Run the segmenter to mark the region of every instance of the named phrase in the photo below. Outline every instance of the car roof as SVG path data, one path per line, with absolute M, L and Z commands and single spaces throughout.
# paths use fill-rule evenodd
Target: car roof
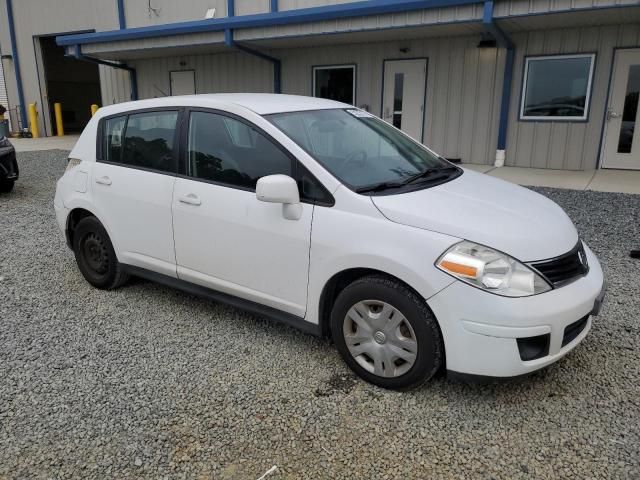
M 138 109 L 155 108 L 163 108 L 175 106 L 189 106 L 219 108 L 230 105 L 241 106 L 261 115 L 309 110 L 354 108 L 350 105 L 332 100 L 304 96 L 280 94 L 250 93 L 225 93 L 221 94 L 206 94 L 164 97 L 121 103 L 101 108 L 100 112 L 102 116 L 125 112 Z

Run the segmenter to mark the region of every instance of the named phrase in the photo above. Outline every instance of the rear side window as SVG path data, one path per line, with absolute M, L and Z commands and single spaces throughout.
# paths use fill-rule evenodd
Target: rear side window
M 107 161 L 120 163 L 122 158 L 122 145 L 126 123 L 126 116 L 107 119 L 104 123 L 103 148 L 103 159 Z
M 174 149 L 178 111 L 163 111 L 161 112 L 147 112 L 105 119 L 103 129 L 103 160 L 129 166 L 174 173 L 177 169 L 177 160 Z
M 233 118 L 214 113 L 191 112 L 189 122 L 188 147 L 188 161 L 189 175 L 196 178 L 248 189 L 255 189 L 257 180 L 265 175 L 282 174 L 293 176 L 293 161 L 264 135 L 250 126 Z

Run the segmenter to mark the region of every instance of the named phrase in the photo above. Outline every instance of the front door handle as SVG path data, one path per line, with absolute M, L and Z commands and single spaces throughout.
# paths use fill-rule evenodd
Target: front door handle
M 181 196 L 178 200 L 182 203 L 197 206 L 201 205 L 201 202 L 198 196 L 192 193 Z
M 95 182 L 99 184 L 110 186 L 112 183 L 111 179 L 107 176 L 103 176 L 103 177 L 96 178 Z

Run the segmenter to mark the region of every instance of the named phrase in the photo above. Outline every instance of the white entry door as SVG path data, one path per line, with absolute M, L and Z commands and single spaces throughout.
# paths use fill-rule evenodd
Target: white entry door
M 420 143 L 423 137 L 423 128 L 426 80 L 427 72 L 427 59 L 412 59 L 408 60 L 384 60 L 384 84 L 382 114 L 384 120 L 405 132 Z
M 607 112 L 602 166 L 605 168 L 640 169 L 640 111 L 638 107 L 640 88 L 640 49 L 625 49 L 616 51 L 609 103 Z
M 179 95 L 190 95 L 196 93 L 195 82 L 195 74 L 194 70 L 187 70 L 185 71 L 174 71 L 170 72 L 170 87 L 171 89 L 170 93 L 172 96 Z

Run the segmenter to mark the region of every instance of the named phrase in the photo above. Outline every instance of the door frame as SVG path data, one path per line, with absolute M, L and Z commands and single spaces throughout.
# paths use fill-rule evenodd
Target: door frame
M 67 31 L 32 35 L 32 40 L 34 51 L 34 57 L 36 69 L 36 77 L 38 84 L 39 95 L 41 103 L 43 130 L 44 136 L 55 136 L 54 127 L 51 123 L 51 106 L 48 99 L 48 89 L 46 93 L 46 103 L 44 98 L 43 83 L 46 90 L 48 81 L 46 75 L 46 69 L 44 63 L 44 58 L 42 50 L 41 38 L 62 36 L 63 35 L 69 35 L 91 33 L 95 33 L 95 29 L 83 29 L 85 30 Z M 101 97 L 101 103 L 104 103 Z M 100 86 L 102 87 L 101 81 Z
M 613 47 L 612 51 L 611 64 L 609 69 L 609 73 L 607 87 L 607 94 L 602 117 L 602 122 L 601 135 L 599 145 L 599 154 L 596 169 L 622 170 L 639 171 L 635 169 L 625 169 L 606 167 L 604 166 L 605 144 L 605 138 L 607 131 L 608 124 L 607 121 L 607 112 L 611 98 L 613 85 L 612 84 L 613 77 L 616 60 L 616 58 L 618 51 L 627 50 L 640 49 L 640 45 L 635 46 Z
M 403 57 L 385 58 L 382 62 L 382 77 L 380 97 L 380 118 L 382 118 L 382 114 L 384 107 L 384 100 L 385 74 L 387 62 L 410 60 L 425 60 L 426 64 L 424 92 L 422 107 L 423 118 L 422 119 L 422 129 L 420 139 L 420 143 L 424 142 L 425 131 L 427 123 L 426 122 L 427 97 L 429 74 L 429 57 L 423 56 L 425 57 Z

